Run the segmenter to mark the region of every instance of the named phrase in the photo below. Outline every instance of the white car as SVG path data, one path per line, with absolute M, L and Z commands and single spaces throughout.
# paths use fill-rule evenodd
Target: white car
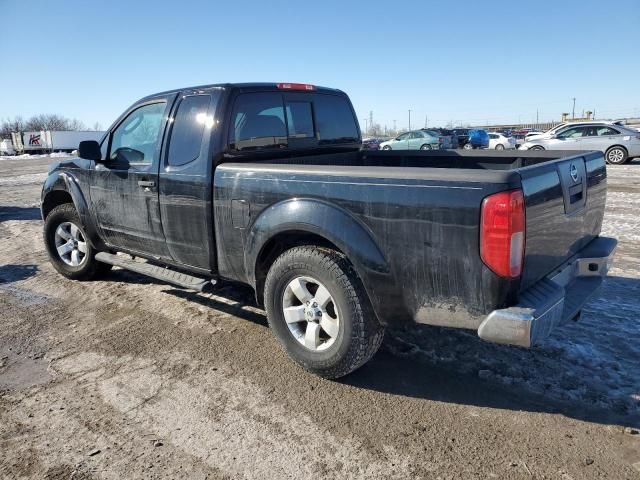
M 553 137 L 557 133 L 569 126 L 588 125 L 600 125 L 604 124 L 613 125 L 623 126 L 623 121 L 609 121 L 591 120 L 589 121 L 567 122 L 561 123 L 550 129 L 542 133 L 540 132 L 530 132 L 525 135 L 525 142 L 536 140 L 547 139 Z
M 488 148 L 497 150 L 512 149 L 516 149 L 516 141 L 514 137 L 507 137 L 501 133 L 493 132 L 489 132 L 489 144 Z

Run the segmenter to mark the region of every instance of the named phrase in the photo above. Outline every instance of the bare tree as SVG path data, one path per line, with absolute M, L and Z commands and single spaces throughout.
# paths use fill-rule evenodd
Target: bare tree
M 17 132 L 25 130 L 26 123 L 21 116 L 17 116 L 12 119 L 8 118 L 0 122 L 0 138 L 10 138 L 12 132 Z

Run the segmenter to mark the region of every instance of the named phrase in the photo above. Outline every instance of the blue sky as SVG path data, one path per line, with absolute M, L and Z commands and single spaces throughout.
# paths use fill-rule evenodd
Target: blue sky
M 372 109 L 376 123 L 406 127 L 410 108 L 413 126 L 422 126 L 427 115 L 430 124 L 532 121 L 538 108 L 540 120 L 558 120 L 562 111 L 571 111 L 572 97 L 576 97 L 576 113 L 595 108 L 597 116 L 640 116 L 640 0 L 621 0 L 613 2 L 586 0 L 521 2 L 491 1 L 449 1 L 357 2 L 324 0 L 313 2 L 181 0 L 177 2 L 160 1 L 0 0 L 0 118 L 56 112 L 92 125 L 96 121 L 107 127 L 131 102 L 150 93 L 176 87 L 210 83 L 242 81 L 304 82 L 344 89 L 351 97 L 362 124 Z

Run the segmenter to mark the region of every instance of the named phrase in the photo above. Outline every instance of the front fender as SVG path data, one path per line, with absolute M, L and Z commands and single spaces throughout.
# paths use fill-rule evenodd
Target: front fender
M 70 196 L 75 208 L 78 213 L 83 228 L 89 237 L 89 239 L 94 246 L 102 246 L 103 244 L 98 235 L 97 230 L 89 209 L 89 205 L 79 185 L 77 180 L 71 173 L 64 171 L 54 171 L 48 176 L 43 185 L 41 196 L 41 214 L 44 221 L 46 214 L 45 208 L 49 205 L 48 197 L 58 191 L 66 191 Z
M 404 306 L 388 261 L 377 244 L 371 231 L 355 217 L 340 207 L 322 200 L 298 198 L 285 200 L 269 207 L 260 214 L 251 227 L 247 238 L 244 261 L 247 278 L 252 285 L 256 286 L 256 265 L 263 248 L 274 236 L 286 232 L 305 232 L 315 234 L 324 238 L 339 248 L 351 262 L 363 283 L 373 307 L 380 321 L 386 324 L 391 318 L 395 319 L 400 318 Z

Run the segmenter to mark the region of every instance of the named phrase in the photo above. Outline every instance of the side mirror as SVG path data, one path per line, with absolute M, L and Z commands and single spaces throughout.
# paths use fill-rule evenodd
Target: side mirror
M 88 140 L 84 141 L 81 141 L 78 148 L 78 157 L 89 160 L 100 161 L 101 159 L 101 153 L 100 146 L 98 142 L 94 140 Z

